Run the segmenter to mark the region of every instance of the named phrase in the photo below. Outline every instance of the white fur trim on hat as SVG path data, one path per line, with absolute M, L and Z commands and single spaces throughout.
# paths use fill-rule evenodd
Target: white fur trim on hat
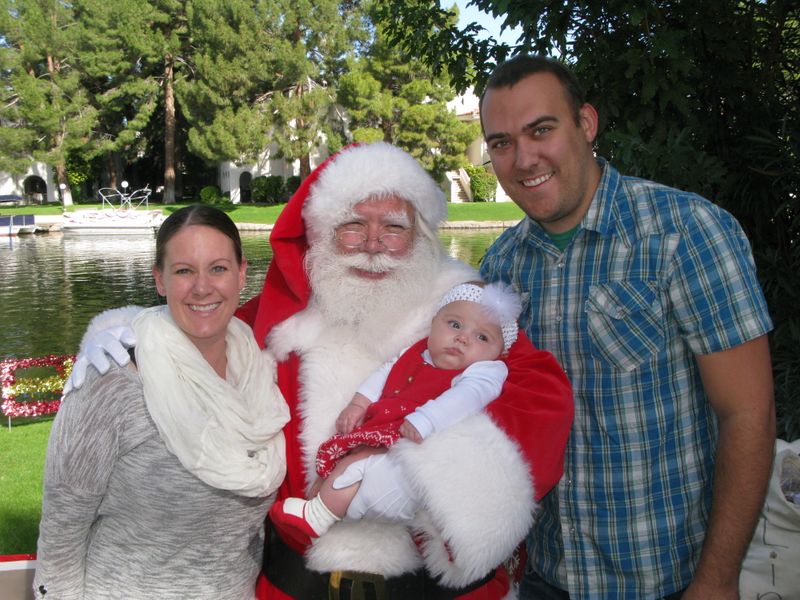
M 521 301 L 519 295 L 509 286 L 499 282 L 487 284 L 483 287 L 472 283 L 463 283 L 455 286 L 448 291 L 440 302 L 439 308 L 456 301 L 466 301 L 478 303 L 485 309 L 491 319 L 500 325 L 504 343 L 504 350 L 508 350 L 517 339 L 518 327 L 517 320 L 521 312 Z
M 373 196 L 396 195 L 410 202 L 419 216 L 432 230 L 436 230 L 446 217 L 447 211 L 444 193 L 433 179 L 410 154 L 388 143 L 379 142 L 371 144 L 356 145 L 344 149 L 327 164 L 310 189 L 309 196 L 303 206 L 303 218 L 312 239 L 318 239 L 349 218 L 354 205 Z

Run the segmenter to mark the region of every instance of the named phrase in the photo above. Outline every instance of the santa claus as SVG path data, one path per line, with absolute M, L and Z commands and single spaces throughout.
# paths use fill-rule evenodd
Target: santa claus
M 359 491 L 346 518 L 307 546 L 268 526 L 263 575 L 257 589 L 258 598 L 441 598 L 498 599 L 508 595 L 512 586 L 504 565 L 531 526 L 537 499 L 546 494 L 562 475 L 562 456 L 572 419 L 572 398 L 567 378 L 550 354 L 535 349 L 521 332 L 506 360 L 510 371 L 501 396 L 483 412 L 415 444 L 403 440 L 346 474 L 351 482 L 362 481 Z M 409 154 L 386 143 L 350 146 L 327 160 L 306 179 L 282 212 L 270 236 L 274 254 L 261 295 L 242 307 L 238 316 L 252 325 L 256 338 L 278 359 L 278 383 L 292 411 L 286 430 L 288 473 L 278 497 L 306 496 L 313 481 L 318 447 L 335 432 L 335 420 L 361 383 L 377 366 L 426 334 L 441 297 L 453 285 L 478 278 L 476 270 L 445 255 L 435 232 L 447 214 L 441 189 Z

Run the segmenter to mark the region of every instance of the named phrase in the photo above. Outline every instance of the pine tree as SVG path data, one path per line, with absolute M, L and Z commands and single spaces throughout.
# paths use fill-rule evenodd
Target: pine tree
M 76 65 L 78 29 L 75 25 L 72 5 L 58 0 L 4 0 L 0 33 L 5 43 L 1 47 L 5 98 L 0 113 L 0 145 L 1 167 L 12 172 L 24 171 L 31 161 L 41 161 L 53 167 L 64 207 L 73 204 L 67 174 L 68 155 L 83 148 L 96 121 L 96 111 L 90 105 Z
M 154 49 L 150 41 L 151 5 L 137 0 L 116 0 L 113 4 L 103 0 L 79 0 L 74 3 L 77 23 L 81 31 L 78 47 L 84 86 L 88 94 L 89 101 L 98 112 L 98 118 L 92 136 L 92 144 L 83 158 L 88 161 L 98 156 L 103 158 L 104 169 L 109 187 L 116 187 L 118 182 L 117 163 L 116 157 L 121 155 L 126 162 L 142 150 L 141 133 L 156 109 L 159 92 L 158 81 L 152 68 L 154 61 Z
M 398 145 L 413 155 L 437 180 L 441 180 L 446 172 L 463 165 L 469 144 L 479 135 L 479 127 L 461 122 L 447 107 L 446 103 L 456 95 L 445 75 L 435 76 L 430 68 L 395 45 L 389 43 L 384 33 L 384 27 L 379 21 L 373 30 L 374 36 L 366 52 L 354 59 L 350 71 L 341 77 L 338 100 L 348 114 L 354 140 L 367 142 L 382 140 Z
M 194 46 L 193 62 L 194 78 L 181 80 L 176 87 L 177 97 L 189 125 L 188 146 L 192 152 L 209 162 L 224 160 L 242 161 L 255 158 L 264 148 L 267 134 L 266 125 L 258 106 L 266 90 L 271 90 L 276 79 L 272 54 L 272 37 L 259 4 L 248 0 L 193 0 L 188 11 L 188 26 Z
M 338 115 L 336 105 L 336 86 L 346 64 L 346 60 L 363 36 L 363 23 L 358 3 L 329 0 L 275 0 L 264 14 L 265 22 L 272 22 L 271 31 L 274 39 L 272 67 L 276 76 L 272 89 L 265 91 L 262 112 L 269 127 L 269 140 L 277 145 L 279 156 L 300 161 L 300 177 L 305 178 L 310 172 L 310 154 L 325 141 L 329 150 L 336 151 L 342 140 L 335 134 Z

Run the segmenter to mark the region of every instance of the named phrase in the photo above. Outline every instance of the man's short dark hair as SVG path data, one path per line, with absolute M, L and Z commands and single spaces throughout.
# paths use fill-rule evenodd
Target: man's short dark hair
M 539 73 L 549 73 L 555 76 L 561 84 L 572 110 L 576 124 L 580 124 L 580 109 L 586 101 L 584 91 L 574 74 L 564 63 L 548 57 L 537 55 L 518 55 L 498 65 L 490 76 L 480 97 L 479 109 L 482 108 L 486 92 L 490 89 L 495 88 L 511 87 L 528 76 Z

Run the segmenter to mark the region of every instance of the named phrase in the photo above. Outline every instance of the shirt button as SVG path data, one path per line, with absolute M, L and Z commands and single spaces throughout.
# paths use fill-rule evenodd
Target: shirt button
M 559 262 L 557 265 L 557 266 L 559 269 L 563 269 L 565 265 L 565 263 L 563 262 Z
M 560 322 L 562 321 L 562 317 L 561 315 L 557 315 L 555 318 L 556 322 Z
M 413 376 L 409 376 L 408 378 L 408 382 L 412 382 L 414 378 Z

